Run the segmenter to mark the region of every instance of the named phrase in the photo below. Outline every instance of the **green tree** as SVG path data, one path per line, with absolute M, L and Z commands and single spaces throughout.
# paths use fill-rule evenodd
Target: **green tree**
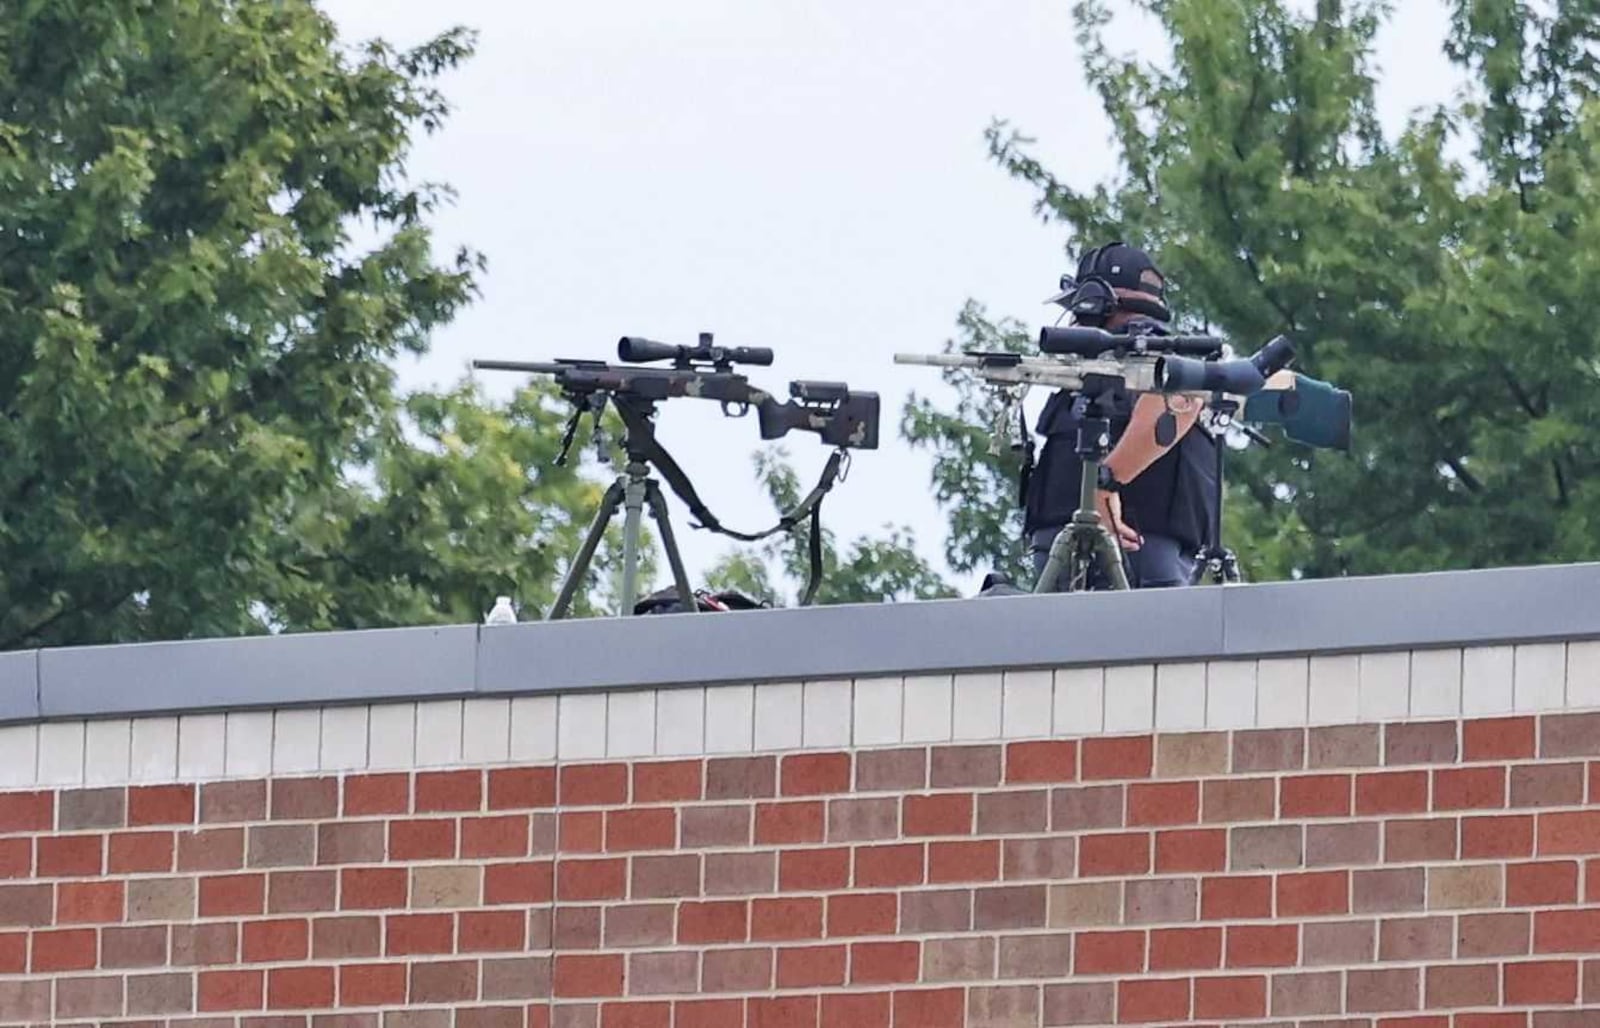
M 1101 98 L 1120 167 L 1112 180 L 1087 189 L 1071 186 L 1031 155 L 1030 140 L 1001 121 L 990 128 L 991 153 L 1009 173 L 1037 187 L 1037 211 L 1065 227 L 1073 250 L 1119 235 L 1149 247 L 1177 286 L 1179 315 L 1230 337 L 1245 351 L 1284 331 L 1297 342 L 1300 369 L 1355 393 L 1358 430 L 1349 456 L 1286 443 L 1233 458 L 1227 538 L 1255 577 L 1361 574 L 1593 559 L 1600 554 L 1595 511 L 1600 495 L 1600 441 L 1589 427 L 1600 421 L 1600 338 L 1586 290 L 1600 264 L 1599 69 L 1592 57 L 1600 32 L 1594 3 L 1565 0 L 1537 6 L 1504 0 L 1456 0 L 1447 54 L 1470 78 L 1467 98 L 1415 115 L 1395 139 L 1386 138 L 1376 121 L 1371 48 L 1388 6 L 1378 2 L 1320 2 L 1306 15 L 1274 0 L 1145 0 L 1134 4 L 1160 38 L 1134 38 L 1101 0 L 1082 0 L 1073 8 L 1088 81 Z M 935 481 L 979 478 L 992 472 L 969 446 Z M 1000 554 L 1012 544 L 990 522 L 970 538 Z M 972 422 L 960 412 L 937 425 L 947 435 Z M 965 502 L 953 505 L 957 523 L 972 516 Z M 1472 156 L 1451 156 L 1458 140 Z
M 465 250 L 437 263 L 425 221 L 445 190 L 407 182 L 403 165 L 414 133 L 436 129 L 448 111 L 434 80 L 470 54 L 470 38 L 458 30 L 404 52 L 377 41 L 350 53 L 310 0 L 57 0 L 9 4 L 0 23 L 0 411 L 0 648 L 476 618 L 502 588 L 537 606 L 592 488 L 572 473 L 522 470 L 547 463 L 554 415 L 534 393 L 494 409 L 466 390 L 404 399 L 394 392 L 393 358 L 425 349 L 429 335 L 471 297 L 482 258 Z

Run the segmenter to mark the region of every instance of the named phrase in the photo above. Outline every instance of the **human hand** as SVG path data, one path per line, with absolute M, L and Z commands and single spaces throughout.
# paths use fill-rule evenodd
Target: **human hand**
M 1143 538 L 1122 520 L 1120 494 L 1097 489 L 1096 496 L 1096 505 L 1103 525 L 1110 529 L 1114 537 L 1124 550 L 1135 551 L 1139 549 Z

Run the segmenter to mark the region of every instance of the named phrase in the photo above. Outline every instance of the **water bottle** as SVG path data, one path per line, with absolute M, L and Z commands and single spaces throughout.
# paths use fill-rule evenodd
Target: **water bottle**
M 517 617 L 509 596 L 498 596 L 494 605 L 484 621 L 488 625 L 494 625 L 513 624 L 517 622 Z

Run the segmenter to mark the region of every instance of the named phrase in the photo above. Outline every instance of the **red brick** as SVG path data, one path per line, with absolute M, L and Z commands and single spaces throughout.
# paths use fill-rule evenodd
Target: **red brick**
M 1236 877 L 1209 877 L 1202 880 L 1201 897 L 1201 916 L 1203 920 L 1223 920 L 1250 919 L 1271 917 L 1273 910 L 1273 879 L 1267 876 Z
M 1013 743 L 1006 748 L 1005 781 L 1013 783 L 1048 783 L 1073 781 L 1077 779 L 1077 764 L 1078 750 L 1076 741 L 1046 741 Z
M 845 984 L 848 951 L 845 945 L 788 947 L 777 950 L 777 988 L 784 989 L 813 988 Z
M 958 988 L 953 989 L 897 991 L 893 993 L 893 1028 L 962 1028 L 965 1024 L 965 991 Z
M 1155 870 L 1160 873 L 1223 871 L 1226 866 L 1228 847 L 1226 829 L 1195 829 L 1157 832 L 1155 836 Z
M 821 801 L 800 801 L 783 803 L 763 803 L 757 805 L 755 823 L 755 842 L 759 845 L 771 845 L 822 842 L 825 836 L 825 804 Z
M 55 809 L 54 793 L 50 792 L 13 792 L 0 794 L 0 835 L 47 831 L 54 829 Z
M 104 882 L 61 883 L 56 889 L 56 924 L 122 922 L 124 913 L 125 901 L 125 887 L 122 881 L 102 881 Z
M 1533 951 L 1537 953 L 1600 953 L 1600 907 L 1595 909 L 1539 911 L 1534 914 Z
M 1505 808 L 1507 771 L 1500 766 L 1445 769 L 1433 771 L 1433 810 L 1488 809 Z
M 130 827 L 194 823 L 196 819 L 195 798 L 195 789 L 193 785 L 158 785 L 160 786 L 129 787 L 127 801 L 127 822 Z
M 513 814 L 462 819 L 460 826 L 460 850 L 462 859 L 493 857 L 526 857 L 529 852 L 529 816 L 522 814 Z
M 1277 789 L 1275 781 L 1269 778 L 1219 779 L 1205 781 L 1202 788 L 1202 820 L 1208 823 L 1272 820 L 1275 816 Z
M 1009 790 L 978 794 L 976 798 L 976 833 L 983 835 L 1033 834 L 1047 831 L 1049 824 L 1049 794 L 1047 790 Z
M 698 896 L 701 891 L 701 857 L 696 853 L 634 857 L 631 862 L 630 894 L 634 899 L 655 898 L 677 898 Z
M 339 782 L 333 777 L 277 779 L 271 782 L 270 818 L 274 820 L 314 820 L 331 818 L 337 815 L 339 807 Z
M 1304 818 L 1348 816 L 1351 811 L 1353 775 L 1308 775 L 1287 777 L 1282 780 L 1280 788 L 1281 815 L 1285 818 Z
M 601 1028 L 671 1028 L 672 1004 L 666 1001 L 656 1002 L 642 1002 L 604 1003 L 601 1012 Z
M 1206 1018 L 1265 1018 L 1267 1011 L 1267 978 L 1260 976 L 1199 978 L 1194 981 L 1194 1016 Z
M 38 877 L 97 876 L 103 874 L 105 837 L 98 835 L 41 836 L 37 841 L 36 865 Z
M 897 912 L 897 897 L 894 893 L 835 895 L 828 898 L 826 917 L 827 936 L 832 937 L 844 937 L 894 934 L 896 930 Z
M 611 900 L 623 898 L 626 894 L 626 858 L 587 860 L 561 860 L 556 867 L 556 896 L 562 900 Z
M 1538 854 L 1543 855 L 1559 855 L 1600 853 L 1600 811 L 1542 813 L 1538 815 Z
M 1125 980 L 1118 983 L 1118 1023 L 1143 1023 L 1179 1020 L 1188 1017 L 1191 1001 L 1191 984 L 1189 979 L 1142 980 Z
M 1510 1006 L 1563 1005 L 1577 1003 L 1579 996 L 1579 964 L 1575 961 L 1540 961 L 1504 964 L 1504 1004 Z
M 1530 758 L 1535 755 L 1535 719 L 1531 717 L 1509 717 L 1486 719 L 1469 719 L 1462 724 L 1463 761 L 1512 760 Z
M 1150 971 L 1207 970 L 1221 967 L 1223 940 L 1223 929 L 1216 927 L 1156 929 L 1150 932 L 1149 939 L 1148 967 Z
M 241 827 L 179 832 L 177 836 L 177 871 L 215 871 L 238 870 L 244 866 L 245 834 Z
M 247 963 L 282 962 L 306 959 L 309 953 L 309 922 L 303 919 L 288 919 L 243 923 L 241 937 L 241 961 Z
M 1428 809 L 1428 771 L 1405 771 L 1369 773 L 1357 776 L 1355 788 L 1355 810 L 1358 815 L 1409 813 L 1421 812 Z
M 1395 820 L 1384 823 L 1384 858 L 1386 863 L 1415 863 L 1454 860 L 1458 853 L 1458 822 L 1451 817 L 1419 820 Z
M 609 852 L 648 850 L 674 849 L 677 838 L 677 820 L 676 809 L 669 807 L 615 810 L 607 812 L 605 818 L 605 847 Z
M 822 938 L 823 920 L 824 901 L 820 898 L 782 898 L 778 899 L 755 899 L 752 903 L 750 937 L 752 941 L 772 941 Z
M 456 857 L 456 824 L 453 820 L 441 819 L 398 821 L 389 822 L 388 851 L 391 860 L 402 861 L 448 859 Z
M 290 967 L 273 969 L 268 972 L 267 989 L 267 1005 L 269 1009 L 316 1009 L 333 1007 L 335 994 L 335 969 L 331 967 Z
M 1457 941 L 1457 956 L 1463 958 L 1478 958 L 1523 955 L 1530 952 L 1532 917 L 1528 912 L 1461 915 L 1458 922 Z
M 1230 926 L 1227 930 L 1225 964 L 1228 968 L 1293 967 L 1299 962 L 1299 925 Z
M 1001 845 L 999 840 L 983 840 L 979 841 L 945 842 L 929 843 L 927 880 L 929 884 L 960 882 L 994 881 L 999 879 Z M 857 881 L 857 887 L 867 884 Z
M 265 972 L 258 970 L 242 971 L 232 970 L 200 971 L 197 982 L 197 1010 L 204 1012 L 216 1012 L 234 1010 L 258 1010 L 263 1007 L 265 999 Z
M 386 922 L 385 954 L 392 956 L 403 956 L 425 954 L 442 954 L 451 952 L 453 947 L 453 917 L 448 913 L 398 914 L 390 916 Z
M 256 915 L 263 913 L 265 908 L 265 876 L 261 874 L 204 877 L 199 880 L 199 913 L 201 917 Z
M 624 958 L 619 955 L 593 955 L 557 954 L 554 961 L 553 980 L 553 994 L 558 997 L 605 997 L 622 995 L 624 971 Z
M 743 999 L 720 1000 L 679 1000 L 672 1003 L 677 1025 L 691 1025 L 695 1028 L 746 1028 L 745 1015 L 745 1003 Z M 547 1028 L 530 1017 L 528 1028 Z
M 28 937 L 26 932 L 0 933 L 0 974 L 17 975 L 25 973 L 27 969 L 27 947 Z M 162 944 L 164 958 L 165 941 L 163 933 Z M 105 966 L 118 966 L 110 963 Z
M 1088 835 L 1080 838 L 1078 863 L 1080 877 L 1115 875 L 1144 874 L 1149 872 L 1151 863 L 1151 833 L 1121 833 L 1117 834 Z
M 1277 884 L 1277 912 L 1279 916 L 1309 916 L 1348 913 L 1350 908 L 1350 885 L 1348 872 L 1336 871 L 1280 875 Z
M 1510 805 L 1519 808 L 1542 808 L 1577 805 L 1583 804 L 1585 795 L 1585 767 L 1582 763 L 1562 764 L 1545 763 L 1513 766 L 1510 772 Z
M 478 963 L 474 961 L 413 962 L 409 971 L 409 997 L 413 1004 L 440 1003 L 459 1003 L 476 998 L 479 986 L 478 977 Z
M 339 995 L 342 1006 L 369 1006 L 400 1005 L 406 1001 L 407 964 L 347 964 L 339 967 Z
M 686 902 L 680 906 L 678 916 L 677 940 L 679 944 L 744 942 L 749 938 L 749 904 L 744 901 L 707 901 L 703 902 Z
M 1464 859 L 1530 857 L 1533 853 L 1535 820 L 1533 816 L 1464 817 L 1461 824 L 1460 856 Z
M 776 758 L 771 756 L 714 758 L 707 761 L 705 773 L 705 796 L 706 800 L 751 799 L 776 796 L 777 770 Z
M 780 770 L 781 794 L 785 796 L 823 795 L 849 792 L 852 775 L 852 761 L 849 753 L 794 754 L 782 758 Z
M 888 993 L 843 993 L 839 994 L 827 994 L 821 997 L 821 1025 L 827 1028 L 834 1026 L 848 1026 L 852 1028 L 891 1028 L 892 995 Z M 742 1021 L 727 1028 L 743 1028 Z M 689 1022 L 699 1028 L 700 1022 Z
M 753 805 L 728 805 L 724 806 L 692 806 L 681 809 L 681 845 L 686 848 L 738 846 L 750 846 L 752 835 Z
M 312 923 L 312 956 L 319 960 L 376 957 L 382 952 L 383 922 L 378 916 L 320 917 Z
M 0 879 L 14 879 L 33 877 L 33 840 L 27 837 L 0 838 Z
M 402 908 L 406 906 L 408 891 L 408 874 L 404 868 L 374 868 L 370 869 L 345 869 L 340 871 L 340 909 L 375 909 Z
M 1077 935 L 1074 946 L 1074 973 L 1078 975 L 1131 974 L 1143 971 L 1145 964 L 1146 933 L 1139 931 L 1109 931 L 1105 932 L 1084 932 Z
M 561 812 L 558 816 L 558 852 L 563 853 L 600 853 L 604 851 L 605 820 L 606 814 L 600 811 L 583 812 Z
M 94 929 L 68 929 L 52 931 L 37 931 L 32 934 L 29 970 L 34 974 L 92 969 L 97 964 L 97 936 Z
M 419 772 L 416 776 L 414 790 L 415 809 L 418 813 L 479 811 L 483 804 L 483 772 L 475 770 L 456 770 L 458 771 Z
M 886 791 L 903 793 L 907 791 L 920 790 L 927 787 L 929 768 L 929 751 L 925 748 L 918 747 L 890 750 L 874 750 L 857 753 L 855 760 L 855 791 L 860 792 Z
M 604 806 L 625 804 L 628 800 L 629 770 L 626 764 L 615 763 L 592 765 L 570 765 L 559 768 L 559 801 L 564 806 Z
M 265 818 L 267 810 L 267 782 L 263 780 L 245 781 L 211 782 L 201 786 L 199 804 L 201 821 L 206 823 L 227 822 L 253 822 Z
M 1551 906 L 1577 903 L 1579 899 L 1578 863 L 1569 861 L 1510 864 L 1506 869 L 1506 901 L 1508 906 Z
M 1198 782 L 1164 782 L 1160 783 L 1137 783 L 1129 786 L 1127 798 L 1127 825 L 1132 826 L 1180 825 L 1196 823 L 1199 818 L 1200 791 Z
M 907 837 L 927 836 L 972 835 L 974 796 L 969 793 L 947 793 L 925 796 L 911 795 L 905 796 L 902 815 L 903 832 Z
M 633 766 L 633 801 L 637 803 L 658 803 L 700 800 L 703 793 L 703 766 L 699 760 L 683 760 L 641 763 Z
M 779 858 L 779 888 L 783 891 L 821 891 L 844 888 L 849 885 L 850 861 L 850 850 L 842 848 L 789 850 L 781 851 Z
M 1456 1015 L 1454 1028 L 1528 1028 L 1528 1015 L 1525 1011 L 1512 1013 L 1461 1013 Z M 1561 1014 L 1541 1014 L 1534 1028 L 1587 1028 L 1582 1025 L 1563 1025 L 1550 1021 L 1549 1017 L 1565 1017 Z
M 1136 779 L 1150 778 L 1153 766 L 1153 738 L 1149 736 L 1130 737 L 1095 737 L 1082 740 L 1082 780 Z
M 856 985 L 872 985 L 910 983 L 918 981 L 921 961 L 921 945 L 913 941 L 855 943 L 851 945 L 850 982 Z
M 875 888 L 922 884 L 924 880 L 924 847 L 920 844 L 862 846 L 855 849 L 853 883 L 858 888 Z
M 488 772 L 487 787 L 487 805 L 489 810 L 525 810 L 551 808 L 556 805 L 556 770 L 552 767 L 520 767 L 518 768 L 493 769 Z

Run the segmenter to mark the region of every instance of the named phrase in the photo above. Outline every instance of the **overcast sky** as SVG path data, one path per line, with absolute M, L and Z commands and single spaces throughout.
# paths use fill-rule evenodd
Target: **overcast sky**
M 750 377 L 784 396 L 790 378 L 841 379 L 883 395 L 882 447 L 856 456 L 852 475 L 826 501 L 823 522 L 845 540 L 892 523 L 911 526 L 921 551 L 941 568 L 945 520 L 930 496 L 927 458 L 898 439 L 899 412 L 910 390 L 941 394 L 933 370 L 895 366 L 893 352 L 939 350 L 968 296 L 1035 327 L 1055 319 L 1041 302 L 1069 266 L 1064 229 L 1043 225 L 1032 212 L 1033 194 L 989 161 L 982 133 L 993 117 L 1005 118 L 1038 140 L 1035 151 L 1056 174 L 1083 187 L 1112 173 L 1105 121 L 1082 79 L 1067 0 L 929 2 L 837 0 L 586 0 L 582 3 L 502 0 L 321 0 L 349 42 L 377 36 L 408 46 L 459 23 L 479 31 L 478 55 L 442 83 L 455 109 L 442 133 L 419 141 L 409 166 L 415 178 L 450 183 L 460 196 L 433 218 L 442 254 L 468 244 L 489 258 L 481 299 L 437 336 L 430 356 L 401 368 L 405 386 L 445 385 L 462 378 L 472 357 L 541 360 L 564 356 L 612 359 L 622 334 L 685 343 L 710 330 L 722 344 L 773 346 L 778 360 Z M 725 422 L 715 405 L 682 400 L 665 407 L 659 433 L 715 512 L 732 528 L 764 528 L 774 517 L 752 481 L 750 455 L 761 446 L 754 419 Z M 1433 0 L 1404 0 L 1379 41 L 1383 118 L 1392 131 L 1415 106 L 1444 100 L 1457 79 L 1439 52 L 1446 16 Z M 689 527 L 687 511 L 672 498 L 673 517 L 693 579 L 733 542 Z M 786 445 L 808 487 L 827 455 L 815 437 L 793 433 Z M 518 383 L 515 375 L 479 373 L 498 395 Z

